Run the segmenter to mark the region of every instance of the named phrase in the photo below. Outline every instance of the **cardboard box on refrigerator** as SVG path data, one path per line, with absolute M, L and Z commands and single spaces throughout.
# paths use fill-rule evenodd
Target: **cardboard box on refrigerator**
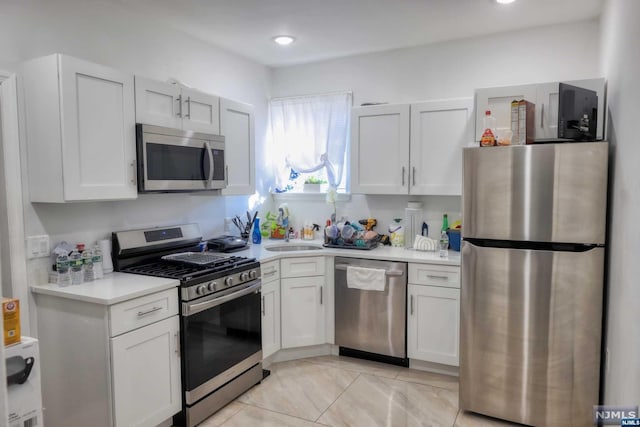
M 519 124 L 518 129 L 518 144 L 522 145 L 527 144 L 533 144 L 535 139 L 535 123 L 534 119 L 535 111 L 535 104 L 529 101 L 524 100 L 520 100 L 518 104 L 518 120 Z
M 5 361 L 6 365 L 9 418 L 9 427 L 38 427 L 43 425 L 42 414 L 42 395 L 41 388 L 40 359 L 37 339 L 26 337 L 21 337 L 21 342 L 5 348 Z

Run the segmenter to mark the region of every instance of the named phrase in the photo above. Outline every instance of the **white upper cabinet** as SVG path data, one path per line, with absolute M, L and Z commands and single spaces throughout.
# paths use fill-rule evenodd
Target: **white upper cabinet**
M 410 105 L 384 105 L 352 108 L 351 121 L 351 189 L 352 193 L 375 194 L 406 194 L 408 190 Z
M 440 195 L 460 195 L 462 178 L 462 148 L 466 146 L 473 141 L 473 98 L 457 99 L 426 102 L 411 104 L 410 167 L 409 194 Z
M 22 94 L 24 105 L 30 200 L 34 202 L 58 202 L 135 199 L 137 195 L 135 153 L 135 125 L 133 76 L 107 67 L 59 54 L 55 54 L 24 63 L 21 74 Z
M 352 193 L 375 194 L 454 195 L 461 195 L 462 148 L 473 141 L 473 98 L 455 99 L 406 104 L 357 107 L 352 109 L 351 162 L 351 189 Z
M 220 134 L 219 97 L 201 92 L 193 89 L 184 88 L 175 84 L 161 82 L 142 77 L 136 75 L 135 85 L 136 122 L 145 124 L 168 127 L 211 134 Z
M 558 138 L 558 132 L 559 82 L 477 89 L 476 94 L 476 114 L 475 141 L 479 141 L 484 130 L 483 120 L 486 110 L 490 110 L 495 118 L 497 130 L 510 129 L 511 125 L 510 107 L 512 101 L 525 99 L 535 104 L 534 123 L 535 132 L 534 140 L 550 140 Z M 562 83 L 596 91 L 598 98 L 598 111 L 596 139 L 600 140 L 604 137 L 605 96 L 605 82 L 603 78 L 568 81 Z
M 255 193 L 255 173 L 254 110 L 253 106 L 226 99 L 220 97 L 220 132 L 225 138 L 225 154 L 227 185 L 222 191 L 222 195 L 249 195 Z

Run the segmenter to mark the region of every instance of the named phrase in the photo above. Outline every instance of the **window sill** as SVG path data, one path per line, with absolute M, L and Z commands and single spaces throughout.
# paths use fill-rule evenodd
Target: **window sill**
M 274 201 L 326 201 L 326 193 L 314 192 L 295 192 L 291 193 L 287 192 L 288 193 L 271 193 Z M 336 202 L 343 202 L 351 200 L 351 193 L 338 193 L 337 195 Z

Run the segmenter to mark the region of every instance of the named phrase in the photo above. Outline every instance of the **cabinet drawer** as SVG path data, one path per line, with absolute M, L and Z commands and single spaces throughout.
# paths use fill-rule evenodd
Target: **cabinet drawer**
M 278 260 L 262 263 L 261 264 L 261 276 L 263 283 L 265 283 L 280 278 L 280 261 Z
M 109 307 L 110 325 L 110 336 L 113 337 L 134 329 L 147 325 L 169 317 L 178 314 L 178 293 L 177 288 L 172 288 L 164 291 L 120 303 Z
M 285 278 L 316 276 L 325 275 L 325 262 L 324 257 L 301 257 L 299 258 L 290 258 L 281 260 L 281 276 Z
M 456 266 L 421 264 L 410 263 L 408 269 L 408 282 L 412 284 L 420 284 L 437 286 L 455 288 L 460 288 L 460 268 Z

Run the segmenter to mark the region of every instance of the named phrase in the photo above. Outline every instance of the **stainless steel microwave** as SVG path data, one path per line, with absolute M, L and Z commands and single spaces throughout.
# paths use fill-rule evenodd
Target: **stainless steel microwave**
M 226 187 L 225 146 L 224 136 L 214 135 L 163 127 L 141 124 L 136 124 L 137 160 L 138 191 L 142 193 L 151 192 L 189 192 L 221 189 Z

